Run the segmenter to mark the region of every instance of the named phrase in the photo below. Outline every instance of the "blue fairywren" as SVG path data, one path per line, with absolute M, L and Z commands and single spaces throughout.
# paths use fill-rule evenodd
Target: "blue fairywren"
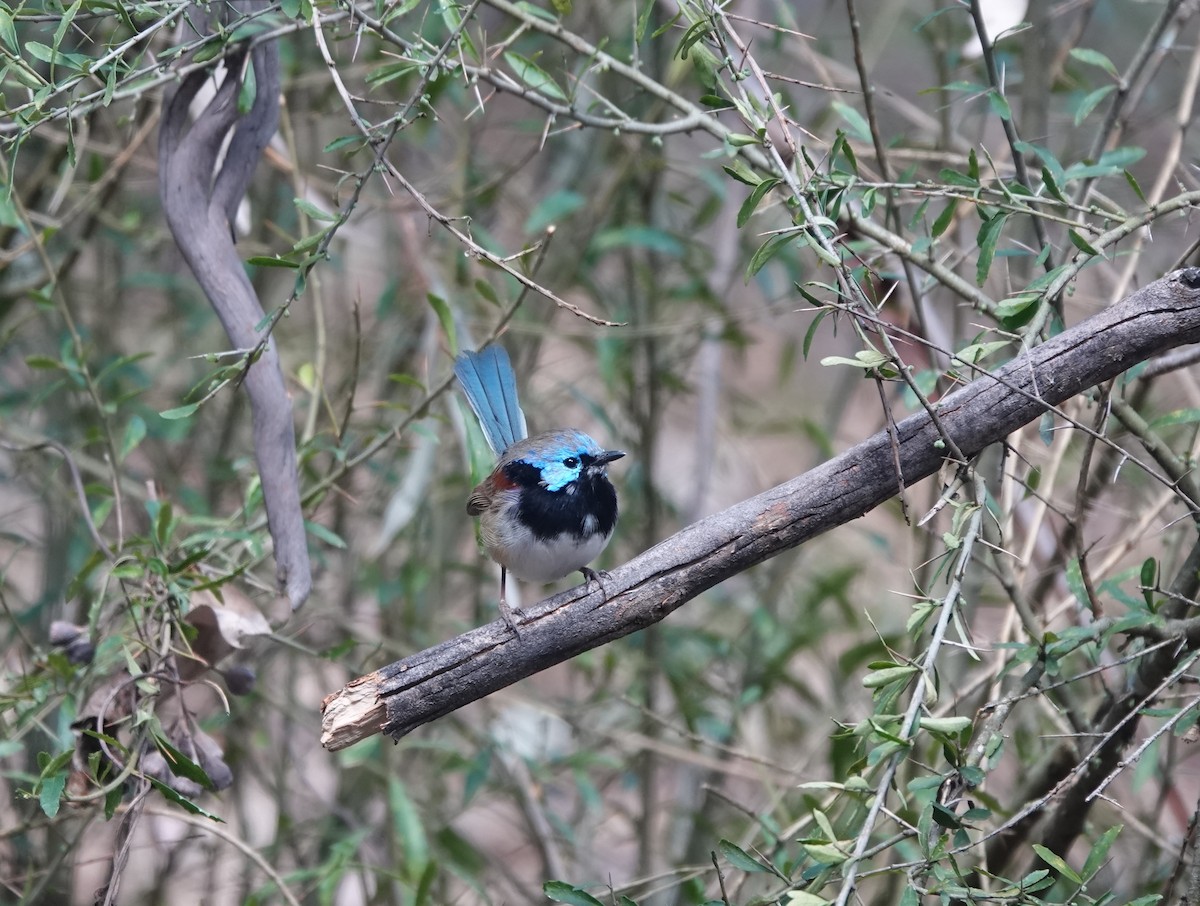
M 467 502 L 467 513 L 480 517 L 482 541 L 488 555 L 501 566 L 500 610 L 506 624 L 516 633 L 515 611 L 506 603 L 505 582 L 507 574 L 540 584 L 558 580 L 578 569 L 588 582 L 600 579 L 587 565 L 601 553 L 613 533 L 618 511 L 616 491 L 607 476 L 607 464 L 626 455 L 620 450 L 603 450 L 589 435 L 575 429 L 556 430 L 528 437 L 525 417 L 517 398 L 515 374 L 505 349 L 494 345 L 477 352 L 465 351 L 455 361 L 454 372 L 498 461 L 492 472 L 472 491 Z

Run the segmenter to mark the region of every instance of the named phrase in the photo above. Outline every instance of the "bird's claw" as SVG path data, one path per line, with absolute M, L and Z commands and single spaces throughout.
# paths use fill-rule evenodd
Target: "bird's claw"
M 525 615 L 521 609 L 512 607 L 502 599 L 500 602 L 500 611 L 502 619 L 507 627 L 519 641 L 521 638 L 521 633 L 518 627 L 519 623 L 524 621 Z
M 607 590 L 604 585 L 604 581 L 611 578 L 610 572 L 604 570 L 596 571 L 588 567 L 584 567 L 579 571 L 585 576 L 585 592 L 590 590 L 590 585 L 594 581 L 600 589 L 602 596 L 602 602 L 607 602 Z

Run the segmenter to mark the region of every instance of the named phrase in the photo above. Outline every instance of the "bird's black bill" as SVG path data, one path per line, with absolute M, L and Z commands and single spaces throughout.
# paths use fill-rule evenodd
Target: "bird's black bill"
M 621 458 L 626 455 L 624 451 L 616 450 L 609 450 L 602 453 L 595 457 L 594 464 L 605 464 Z

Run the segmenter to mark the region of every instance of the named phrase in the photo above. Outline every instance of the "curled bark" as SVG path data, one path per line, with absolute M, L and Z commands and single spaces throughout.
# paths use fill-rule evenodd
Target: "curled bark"
M 189 105 L 212 72 L 189 72 L 165 99 L 159 138 L 159 189 L 167 222 L 184 257 L 237 350 L 256 351 L 247 362 L 244 382 L 251 404 L 255 453 L 274 551 L 278 587 L 289 597 L 293 610 L 300 606 L 311 591 L 311 573 L 300 501 L 292 410 L 273 339 L 258 327 L 265 315 L 233 242 L 233 220 L 262 152 L 278 125 L 280 88 L 278 50 L 274 41 L 244 43 L 224 59 L 228 74 L 207 106 L 189 124 Z M 253 105 L 243 116 L 238 109 L 239 94 L 251 72 L 254 80 Z
M 896 494 L 895 452 L 888 432 L 884 430 L 807 473 L 687 527 L 612 573 L 603 592 L 571 589 L 528 608 L 518 639 L 499 620 L 360 677 L 325 699 L 322 744 L 335 751 L 381 731 L 395 738 L 518 680 L 595 647 L 651 625 L 722 580 L 864 514 Z M 972 456 L 1071 397 L 1163 351 L 1200 340 L 1200 267 L 1170 274 L 942 399 L 936 407 L 941 429 L 966 456 Z M 920 412 L 895 425 L 904 487 L 935 473 L 943 463 L 945 443 L 928 412 Z

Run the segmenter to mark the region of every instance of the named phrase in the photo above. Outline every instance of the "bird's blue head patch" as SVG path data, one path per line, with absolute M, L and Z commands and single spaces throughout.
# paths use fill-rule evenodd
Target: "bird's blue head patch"
M 542 485 L 549 491 L 559 491 L 578 479 L 590 460 L 600 457 L 606 452 L 590 436 L 573 428 L 539 436 L 529 448 L 521 451 L 518 459 L 540 470 Z

